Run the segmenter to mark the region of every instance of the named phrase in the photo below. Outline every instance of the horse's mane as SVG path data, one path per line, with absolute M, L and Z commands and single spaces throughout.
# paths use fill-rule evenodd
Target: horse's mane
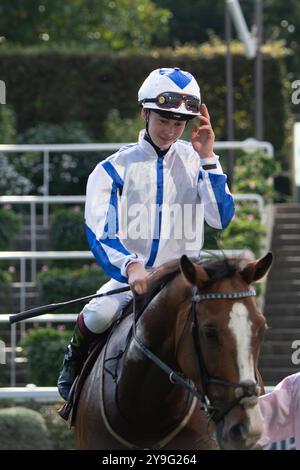
M 223 259 L 213 260 L 207 260 L 203 262 L 200 262 L 207 273 L 210 279 L 205 283 L 203 287 L 205 288 L 209 287 L 214 283 L 219 280 L 232 277 L 240 270 L 239 261 L 240 260 L 224 258 Z
M 140 315 L 152 299 L 173 279 L 180 273 L 180 259 L 175 259 L 165 263 L 158 267 L 152 269 L 150 273 L 148 291 L 142 296 L 138 296 L 136 299 L 136 305 L 137 317 Z M 205 260 L 197 258 L 190 258 L 191 261 L 197 264 L 201 264 L 208 274 L 209 276 L 209 280 L 205 282 L 203 288 L 209 288 L 213 283 L 226 277 L 233 277 L 239 270 L 239 261 L 225 258 L 222 259 Z
M 163 264 L 158 267 L 152 269 L 149 280 L 150 282 L 150 288 L 155 290 L 158 284 L 165 284 L 168 282 L 180 272 L 180 259 L 174 259 Z
M 191 258 L 191 261 L 197 264 L 201 264 L 206 271 L 210 279 L 205 283 L 204 287 L 208 287 L 217 281 L 227 277 L 233 277 L 239 270 L 239 260 L 229 259 L 225 257 L 221 259 L 205 260 L 197 258 Z M 176 259 L 167 262 L 160 266 L 152 270 L 150 277 L 150 291 L 153 292 L 160 286 L 165 285 L 174 278 L 180 271 L 180 259 Z

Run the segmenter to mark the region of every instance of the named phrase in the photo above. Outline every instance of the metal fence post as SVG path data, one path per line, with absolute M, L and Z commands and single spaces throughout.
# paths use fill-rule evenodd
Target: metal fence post
M 31 201 L 30 206 L 30 225 L 31 223 L 30 230 L 30 245 L 31 251 L 36 251 L 37 247 L 36 238 L 37 240 L 37 235 L 36 214 L 36 203 L 33 201 Z M 36 259 L 31 258 L 31 280 L 32 282 L 36 282 Z
M 44 150 L 43 155 L 43 192 L 44 196 L 49 196 L 49 150 Z M 43 224 L 44 228 L 48 228 L 49 216 L 49 207 L 48 202 L 44 202 L 43 205 Z
M 26 258 L 21 257 L 20 262 L 20 311 L 24 311 L 26 308 Z M 20 325 L 20 337 L 22 338 L 25 334 L 25 322 L 21 322 Z
M 16 324 L 11 324 L 10 331 L 11 329 L 11 355 L 10 374 L 10 384 L 13 388 L 16 384 L 16 365 L 15 361 L 16 357 Z

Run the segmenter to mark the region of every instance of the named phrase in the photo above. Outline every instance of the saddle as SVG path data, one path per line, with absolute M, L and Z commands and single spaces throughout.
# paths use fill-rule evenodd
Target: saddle
M 129 337 L 125 333 L 123 326 L 124 319 L 128 317 L 130 318 L 130 325 L 132 325 L 132 321 L 133 301 L 131 301 L 121 313 L 119 317 L 107 331 L 107 335 L 101 335 L 101 340 L 97 339 L 91 346 L 89 353 L 80 373 L 76 378 L 71 388 L 68 400 L 58 411 L 58 413 L 68 424 L 69 428 L 75 425 L 77 408 L 82 388 L 102 350 L 109 339 L 122 321 L 121 335 L 119 339 L 118 350 L 120 350 L 122 340 L 128 341 Z M 136 317 L 139 317 L 148 303 L 144 299 L 140 298 L 136 303 Z M 108 356 L 111 356 L 111 351 L 110 351 Z M 114 351 L 112 355 L 116 355 Z
M 76 412 L 78 404 L 81 391 L 86 379 L 93 367 L 103 347 L 106 342 L 109 332 L 108 330 L 106 337 L 102 337 L 101 341 L 97 341 L 91 346 L 89 354 L 84 364 L 80 373 L 76 378 L 71 388 L 68 400 L 58 411 L 58 413 L 63 419 L 67 421 L 69 428 L 75 425 Z

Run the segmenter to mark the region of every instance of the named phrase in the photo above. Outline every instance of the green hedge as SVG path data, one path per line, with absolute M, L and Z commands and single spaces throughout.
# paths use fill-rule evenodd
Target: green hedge
M 57 211 L 51 216 L 50 225 L 49 237 L 50 249 L 57 250 L 68 251 L 72 246 L 72 250 L 87 250 L 89 249 L 86 236 L 83 211 L 78 207 L 74 207 L 69 209 L 61 209 Z
M 52 448 L 48 430 L 41 414 L 35 411 L 22 407 L 14 407 L 6 409 L 0 409 L 0 450 L 48 450 Z
M 263 238 L 266 234 L 266 229 L 262 225 L 259 219 L 256 219 L 255 216 L 241 205 L 237 206 L 235 216 L 222 236 L 221 248 L 226 249 L 250 249 L 258 258 L 260 255 L 260 251 Z
M 262 225 L 260 219 L 260 214 L 255 204 L 236 203 L 236 208 L 234 217 L 227 228 L 222 231 L 213 229 L 206 224 L 205 227 L 205 237 L 204 250 L 226 249 L 239 250 L 249 249 L 257 256 L 259 256 L 263 238 L 266 234 L 266 230 Z
M 16 128 L 15 115 L 13 111 L 10 106 L 6 105 L 4 106 L 0 106 L 0 141 L 1 143 L 10 144 L 14 143 L 16 139 Z
M 66 151 L 62 152 L 51 152 L 49 160 L 49 190 L 50 194 L 84 194 L 88 175 L 103 157 L 102 152 L 75 152 Z M 18 136 L 18 143 L 23 144 L 66 144 L 70 143 L 85 144 L 90 143 L 92 140 L 83 124 L 72 120 L 64 125 L 59 125 L 40 123 L 34 127 L 29 128 Z M 32 184 L 31 194 L 40 194 L 43 181 L 43 160 L 41 154 L 34 152 L 10 157 L 10 161 L 13 162 L 15 168 L 20 174 L 25 175 L 29 178 Z
M 35 428 L 37 420 L 40 424 L 42 418 L 43 435 L 45 428 L 45 424 L 47 429 L 46 433 L 47 437 L 45 448 L 51 448 L 51 450 L 74 450 L 75 446 L 74 432 L 74 428 L 70 429 L 65 421 L 59 416 L 58 411 L 62 404 L 63 403 L 49 404 L 43 404 L 32 400 L 26 403 L 26 409 L 17 405 L 15 400 L 4 400 L 0 402 L 0 413 L 5 410 L 4 414 L 12 427 L 13 425 L 12 421 L 15 421 L 10 417 L 17 415 L 19 420 L 23 420 L 24 413 L 34 424 Z M 15 439 L 14 438 L 7 444 L 10 446 L 15 445 Z M 2 434 L 0 434 L 0 441 L 2 441 Z M 27 434 L 24 441 L 27 442 Z M 40 442 L 38 442 L 37 446 L 40 446 Z M 17 432 L 17 439 L 19 436 Z
M 14 249 L 14 243 L 20 232 L 22 224 L 21 219 L 16 213 L 9 209 L 0 209 L 0 251 L 9 251 Z M 7 313 L 11 308 L 11 283 L 13 279 L 11 273 L 7 271 L 10 262 L 7 260 L 0 260 L 0 313 Z
M 49 269 L 49 271 L 39 273 L 38 280 L 40 295 L 40 300 L 41 304 L 55 303 L 92 294 L 98 290 L 100 286 L 106 282 L 108 278 L 102 270 L 98 267 L 88 267 L 76 270 L 64 269 Z M 80 308 L 80 303 L 78 306 L 66 307 L 59 312 L 69 312 Z
M 74 432 L 74 428 L 69 429 L 66 422 L 62 419 L 58 413 L 58 409 L 61 407 L 61 403 L 50 406 L 46 405 L 39 408 L 39 411 L 43 417 L 46 423 L 52 443 L 53 450 L 73 450 L 75 446 Z
M 272 202 L 278 196 L 274 188 L 274 178 L 280 174 L 281 170 L 281 166 L 278 160 L 270 158 L 264 153 L 260 152 L 251 152 L 240 155 L 236 160 L 235 171 L 235 175 L 233 187 L 233 193 L 252 193 L 261 195 L 266 203 Z
M 226 86 L 224 78 L 225 58 L 225 48 L 214 53 L 212 47 L 207 54 L 204 47 L 198 48 L 185 47 L 180 50 L 166 49 L 137 53 L 127 52 L 114 53 L 49 50 L 1 50 L 0 55 L 1 79 L 5 81 L 9 96 L 9 103 L 16 112 L 18 132 L 23 131 L 40 123 L 64 125 L 73 121 L 83 122 L 94 140 L 99 141 L 104 130 L 106 117 L 113 108 L 119 110 L 121 117 L 134 117 L 137 113 L 137 90 L 148 73 L 153 69 L 165 66 L 177 66 L 188 70 L 196 76 L 202 88 L 203 101 L 208 104 L 216 132 L 217 140 L 225 140 L 226 132 Z M 265 140 L 271 141 L 277 150 L 282 149 L 285 138 L 286 126 L 289 111 L 286 104 L 287 89 L 285 65 L 282 57 L 273 57 L 265 52 L 264 57 L 264 78 L 267 90 L 264 94 L 264 108 Z M 243 56 L 242 52 L 234 53 L 235 104 L 235 131 L 237 141 L 253 135 L 254 95 L 254 63 Z
M 1 270 L 0 271 L 0 287 L 1 293 L 6 286 L 10 286 L 9 285 L 12 281 L 12 276 L 9 272 Z
M 8 251 L 12 249 L 15 240 L 20 233 L 21 229 L 21 219 L 16 213 L 9 209 L 0 209 L 0 251 Z
M 28 361 L 28 381 L 38 386 L 56 386 L 58 375 L 70 336 L 70 332 L 66 331 L 59 331 L 53 328 L 38 328 L 28 332 L 21 343 Z
M 215 249 L 250 249 L 257 256 L 259 256 L 263 238 L 266 234 L 266 230 L 261 221 L 261 216 L 256 202 L 242 201 L 236 202 L 236 209 L 234 217 L 227 228 L 222 231 L 213 229 L 206 224 L 205 227 L 205 238 L 204 249 L 208 250 Z M 266 154 L 259 152 L 243 154 L 238 157 L 236 161 L 233 193 L 258 194 L 262 196 L 265 203 L 271 203 L 277 195 L 274 189 L 274 179 L 280 172 L 281 168 L 278 162 L 274 159 L 270 159 Z
M 11 283 L 13 279 L 12 276 L 8 271 L 0 270 L 0 313 L 6 313 L 11 310 Z
M 252 193 L 261 195 L 265 203 L 271 203 L 276 197 L 276 192 L 274 189 L 274 179 L 280 172 L 280 164 L 274 159 L 270 159 L 266 154 L 259 152 L 252 152 L 247 154 L 243 154 L 236 160 L 235 175 L 233 189 L 233 193 Z M 236 203 L 236 209 L 234 218 L 229 225 L 223 232 L 221 246 L 226 249 L 243 249 L 248 248 L 257 256 L 261 255 L 260 251 L 263 238 L 266 234 L 266 229 L 261 222 L 261 216 L 255 203 L 241 201 Z

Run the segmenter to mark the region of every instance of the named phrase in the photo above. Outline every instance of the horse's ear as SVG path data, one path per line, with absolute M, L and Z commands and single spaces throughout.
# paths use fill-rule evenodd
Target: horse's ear
M 180 260 L 180 266 L 183 276 L 189 284 L 196 285 L 198 285 L 208 280 L 210 278 L 209 277 L 207 273 L 203 268 L 201 265 L 195 264 L 185 255 L 183 255 Z
M 273 256 L 270 251 L 268 254 L 261 258 L 253 262 L 248 263 L 243 269 L 240 274 L 246 283 L 250 284 L 257 281 L 263 278 L 268 272 L 271 266 L 273 260 Z

